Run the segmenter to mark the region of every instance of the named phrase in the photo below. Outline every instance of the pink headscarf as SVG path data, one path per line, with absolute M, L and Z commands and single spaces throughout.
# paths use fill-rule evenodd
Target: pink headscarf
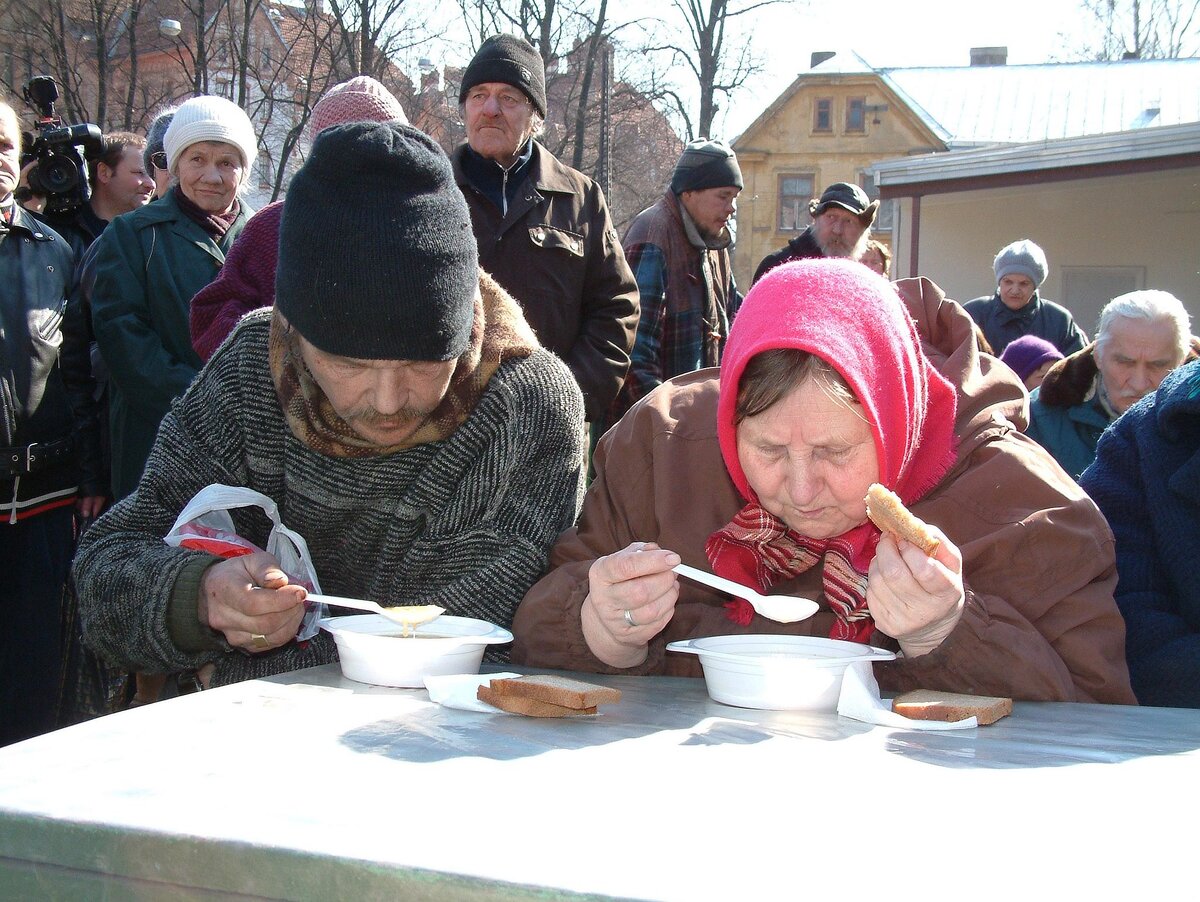
M 955 460 L 955 389 L 924 357 L 916 328 L 893 286 L 857 262 L 838 259 L 801 260 L 776 267 L 754 285 L 737 313 L 723 354 L 718 412 L 718 436 L 725 464 L 738 490 L 749 503 L 732 523 L 709 538 L 708 554 L 716 572 L 768 588 L 770 583 L 806 570 L 832 550 L 843 559 L 833 567 L 825 562 L 826 595 L 839 615 L 836 637 L 867 640 L 871 627 L 865 608 L 865 576 L 880 534 L 869 522 L 833 539 L 822 542 L 797 535 L 761 507 L 738 459 L 734 418 L 738 386 L 749 360 L 763 351 L 785 348 L 804 350 L 831 364 L 850 386 L 872 426 L 879 467 L 879 481 L 911 505 L 937 484 Z

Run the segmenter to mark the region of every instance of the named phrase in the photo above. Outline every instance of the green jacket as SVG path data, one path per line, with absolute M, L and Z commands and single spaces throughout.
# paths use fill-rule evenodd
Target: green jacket
M 1101 435 L 1111 422 L 1095 397 L 1069 407 L 1051 406 L 1040 399 L 1040 390 L 1036 390 L 1031 397 L 1030 418 L 1027 434 L 1049 451 L 1062 467 L 1077 481 L 1083 472 L 1095 458 L 1097 443 Z
M 118 500 L 135 490 L 161 421 L 173 401 L 188 387 L 203 364 L 191 346 L 189 327 L 191 297 L 216 277 L 229 249 L 252 212 L 242 203 L 240 214 L 219 244 L 177 206 L 174 189 L 160 200 L 114 219 L 97 241 L 92 316 L 97 343 L 111 374 L 112 491 Z

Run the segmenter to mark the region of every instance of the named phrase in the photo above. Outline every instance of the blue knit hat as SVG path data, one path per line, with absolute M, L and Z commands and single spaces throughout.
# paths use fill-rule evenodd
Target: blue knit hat
M 1007 275 L 1016 274 L 1028 276 L 1036 286 L 1040 286 L 1047 276 L 1048 266 L 1044 251 L 1034 242 L 1028 239 L 1023 239 L 1012 243 L 1001 250 L 994 259 L 994 270 L 997 283 Z
M 174 116 L 175 108 L 173 107 L 159 113 L 149 127 L 146 137 L 147 142 L 143 152 L 143 160 L 145 171 L 149 174 L 153 174 L 152 158 L 156 154 L 164 151 L 164 136 Z

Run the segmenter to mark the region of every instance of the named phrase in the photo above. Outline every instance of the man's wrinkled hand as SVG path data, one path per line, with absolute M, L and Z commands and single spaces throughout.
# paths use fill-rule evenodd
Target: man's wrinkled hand
M 299 585 L 291 585 L 274 556 L 264 551 L 218 562 L 206 570 L 201 582 L 198 615 L 201 623 L 223 634 L 230 644 L 253 654 L 284 645 L 294 637 L 305 612 L 306 589 Z

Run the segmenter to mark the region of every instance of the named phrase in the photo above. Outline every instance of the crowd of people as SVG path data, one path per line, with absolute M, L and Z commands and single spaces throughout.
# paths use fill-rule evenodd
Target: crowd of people
M 44 211 L 22 165 L 17 107 L 0 102 L 0 368 L 4 466 L 0 502 L 0 746 L 61 726 L 72 629 L 97 664 L 126 679 L 120 705 L 155 702 L 170 678 L 202 688 L 337 660 L 330 637 L 304 631 L 313 585 L 265 550 L 271 523 L 251 506 L 229 511 L 247 554 L 231 557 L 163 541 L 190 500 L 211 484 L 257 491 L 306 542 L 322 589 L 339 595 L 422 604 L 512 627 L 514 664 L 598 672 L 699 674 L 694 657 L 666 653 L 672 640 L 738 632 L 802 633 L 877 644 L 900 654 L 875 670 L 886 691 L 928 688 L 1025 699 L 1200 706 L 1200 599 L 1185 573 L 1200 537 L 1200 350 L 1183 303 L 1164 290 L 1133 291 L 1106 304 L 1092 342 L 1065 308 L 1039 294 L 1050 269 L 1041 246 L 1022 238 L 994 257 L 995 290 L 960 306 L 926 277 L 890 282 L 891 250 L 871 235 L 879 205 L 856 185 L 835 182 L 810 202 L 811 226 L 760 262 L 744 297 L 733 278 L 731 222 L 744 181 L 733 149 L 716 139 L 687 143 L 661 198 L 618 237 L 602 190 L 538 142 L 547 110 L 543 61 L 524 39 L 500 34 L 485 41 L 464 72 L 459 99 L 467 140 L 449 155 L 408 122 L 400 103 L 378 81 L 361 75 L 331 89 L 312 110 L 308 154 L 283 199 L 255 213 L 242 197 L 259 148 L 247 113 L 222 97 L 196 96 L 156 117 L 146 136 L 114 132 L 89 167 L 92 198 L 75 209 Z M 703 586 L 681 585 L 672 568 L 683 561 L 757 588 L 819 599 L 813 618 L 781 625 Z M 938 534 L 935 554 L 879 532 L 863 502 L 873 482 L 891 489 Z

